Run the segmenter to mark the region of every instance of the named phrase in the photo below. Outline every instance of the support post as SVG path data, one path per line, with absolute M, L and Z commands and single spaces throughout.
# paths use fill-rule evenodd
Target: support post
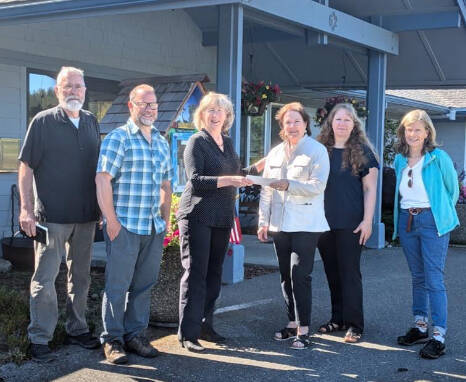
M 234 104 L 235 114 L 235 119 L 230 134 L 232 138 L 236 152 L 240 154 L 240 135 L 241 113 L 241 91 L 242 69 L 243 29 L 243 5 L 235 4 L 219 6 L 218 23 L 217 67 L 217 91 L 228 95 Z
M 380 167 L 377 182 L 377 196 L 373 224 L 373 231 L 371 236 L 366 245 L 368 248 L 383 248 L 385 245 L 385 229 L 384 225 L 381 221 L 382 213 L 382 188 L 383 166 L 384 136 L 384 126 L 386 102 L 385 97 L 386 83 L 387 57 L 386 53 L 370 50 L 368 60 L 368 78 L 367 105 L 369 113 L 367 119 L 366 128 L 369 139 L 374 145 L 376 150 L 380 157 Z

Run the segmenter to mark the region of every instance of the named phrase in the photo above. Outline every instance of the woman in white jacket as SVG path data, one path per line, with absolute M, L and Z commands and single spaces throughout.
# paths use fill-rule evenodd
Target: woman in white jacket
M 279 340 L 293 339 L 291 349 L 304 349 L 310 346 L 309 329 L 311 306 L 311 274 L 313 267 L 315 250 L 320 234 L 329 229 L 324 212 L 324 192 L 329 172 L 329 158 L 325 147 L 310 137 L 310 118 L 300 103 L 294 102 L 282 107 L 275 116 L 281 128 L 280 134 L 283 142 L 271 150 L 266 159 L 264 177 L 278 179 L 269 186 L 262 188 L 259 209 L 258 239 L 266 242 L 269 233 L 273 240 L 280 270 L 282 290 L 286 305 L 289 321 L 285 328 L 275 333 L 274 339 Z

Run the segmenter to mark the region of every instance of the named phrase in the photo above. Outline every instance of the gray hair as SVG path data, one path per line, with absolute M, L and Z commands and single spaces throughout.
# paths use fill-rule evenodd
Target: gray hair
M 71 73 L 77 74 L 81 76 L 83 79 L 83 83 L 84 81 L 84 71 L 78 68 L 69 66 L 62 66 L 58 74 L 56 79 L 56 83 L 57 85 L 61 82 L 64 77 Z

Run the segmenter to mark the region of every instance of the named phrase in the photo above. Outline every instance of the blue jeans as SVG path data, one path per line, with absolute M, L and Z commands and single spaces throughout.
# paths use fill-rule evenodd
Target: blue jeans
M 429 302 L 434 329 L 445 335 L 447 327 L 447 296 L 444 281 L 444 270 L 450 235 L 449 233 L 439 236 L 431 209 L 425 210 L 413 217 L 410 233 L 406 231 L 409 214 L 408 210 L 401 209 L 399 220 L 399 237 L 412 277 L 413 311 L 413 315 L 418 319 L 422 319 L 427 323 L 428 313 L 428 304 Z
M 106 243 L 107 261 L 105 273 L 105 288 L 102 305 L 103 332 L 101 336 L 101 343 L 117 340 L 123 344 L 138 335 L 146 329 L 149 321 L 151 290 L 157 280 L 161 257 L 163 240 L 165 232 L 156 235 L 154 227 L 151 235 L 140 235 L 130 232 L 122 226 L 120 232 L 114 240 L 110 241 L 104 225 L 104 235 Z

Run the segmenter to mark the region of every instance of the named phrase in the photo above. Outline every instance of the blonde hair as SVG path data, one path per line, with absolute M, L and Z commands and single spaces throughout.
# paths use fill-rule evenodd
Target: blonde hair
M 301 116 L 303 120 L 306 125 L 306 129 L 305 129 L 307 136 L 311 136 L 310 122 L 310 118 L 309 114 L 305 111 L 304 106 L 299 102 L 293 102 L 286 104 L 279 109 L 275 116 L 275 118 L 278 122 L 280 126 L 280 130 L 279 135 L 281 139 L 285 141 L 286 138 L 283 127 L 283 120 L 287 112 L 292 111 L 298 112 Z
M 223 109 L 226 114 L 226 118 L 221 130 L 222 133 L 226 134 L 231 127 L 235 118 L 234 113 L 233 105 L 229 97 L 223 94 L 210 91 L 201 100 L 199 105 L 195 111 L 193 118 L 193 123 L 197 130 L 202 130 L 206 127 L 202 119 L 202 115 L 205 110 L 211 106 L 214 105 Z
M 403 117 L 398 128 L 396 132 L 398 140 L 396 144 L 396 151 L 406 157 L 410 156 L 409 155 L 409 146 L 406 141 L 405 134 L 405 128 L 410 125 L 418 121 L 422 121 L 427 132 L 427 136 L 424 142 L 422 150 L 422 155 L 433 150 L 439 146 L 436 140 L 436 131 L 432 121 L 428 114 L 424 110 L 418 109 L 409 112 Z
M 374 155 L 378 161 L 378 157 L 372 145 L 368 139 L 365 132 L 362 127 L 362 123 L 358 116 L 354 106 L 348 103 L 339 103 L 333 107 L 322 125 L 321 131 L 317 138 L 317 140 L 325 146 L 330 154 L 335 144 L 335 138 L 332 123 L 337 112 L 344 109 L 350 116 L 353 121 L 353 128 L 349 137 L 345 144 L 345 148 L 343 153 L 342 168 L 350 167 L 353 175 L 357 175 L 368 161 L 364 153 L 364 146 L 368 147 L 374 154 Z

